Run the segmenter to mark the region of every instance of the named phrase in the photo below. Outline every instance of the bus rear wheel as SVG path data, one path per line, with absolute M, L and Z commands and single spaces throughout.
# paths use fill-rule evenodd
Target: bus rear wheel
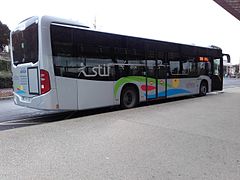
M 121 94 L 121 99 L 120 101 L 121 107 L 126 109 L 135 107 L 138 103 L 139 99 L 138 101 L 138 94 L 135 88 L 130 86 L 125 88 L 124 88 Z
M 201 96 L 205 96 L 206 95 L 208 91 L 208 87 L 207 82 L 203 81 L 202 81 L 200 85 L 199 95 Z

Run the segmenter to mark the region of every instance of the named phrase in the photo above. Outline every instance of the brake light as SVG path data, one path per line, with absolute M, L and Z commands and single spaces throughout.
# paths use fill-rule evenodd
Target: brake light
M 50 91 L 51 90 L 50 81 L 49 73 L 45 70 L 42 70 L 41 68 L 40 73 L 41 87 L 41 94 L 44 94 Z

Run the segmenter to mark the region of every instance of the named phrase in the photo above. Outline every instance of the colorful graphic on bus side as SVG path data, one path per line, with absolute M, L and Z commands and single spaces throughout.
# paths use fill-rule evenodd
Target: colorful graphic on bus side
M 146 77 L 140 76 L 126 76 L 128 77 L 123 77 L 119 79 L 116 83 L 114 87 L 114 96 L 116 97 L 119 90 L 124 84 L 129 83 L 135 83 L 133 84 L 139 83 L 143 85 L 140 85 L 140 90 L 143 91 L 143 92 L 145 96 L 146 97 L 150 99 L 152 98 L 156 98 L 156 88 L 155 83 L 156 85 L 156 80 L 153 78 L 147 78 L 147 84 L 149 85 L 146 85 Z M 180 80 L 178 79 L 172 79 L 171 84 L 168 83 L 163 80 L 158 80 L 158 84 L 164 87 L 164 88 L 167 87 L 167 89 L 166 93 L 163 91 L 158 92 L 157 97 L 172 96 L 180 94 L 187 94 L 191 93 L 191 92 L 185 89 L 178 88 L 180 85 Z

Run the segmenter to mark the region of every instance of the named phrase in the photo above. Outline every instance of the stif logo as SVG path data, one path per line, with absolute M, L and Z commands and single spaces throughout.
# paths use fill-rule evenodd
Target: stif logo
M 80 71 L 78 75 L 79 78 L 82 73 L 85 77 L 94 77 L 98 76 L 103 77 L 109 77 L 110 75 L 110 64 L 107 65 L 105 64 L 101 65 L 99 65 L 94 67 L 86 66 L 85 66 L 81 68 L 79 68 L 79 72 Z

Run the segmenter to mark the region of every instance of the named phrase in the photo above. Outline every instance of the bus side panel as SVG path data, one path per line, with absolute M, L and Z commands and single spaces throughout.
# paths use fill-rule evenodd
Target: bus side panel
M 113 98 L 113 86 L 114 82 L 112 81 L 103 81 L 85 80 L 77 80 L 78 92 L 78 109 L 88 109 L 93 108 L 110 106 L 114 105 Z
M 23 97 L 18 94 L 14 92 L 14 100 L 15 104 L 22 106 L 28 107 L 36 109 L 49 110 L 56 110 L 60 109 L 58 107 L 57 96 L 56 89 L 51 89 L 51 91 L 43 95 L 37 96 L 31 98 Z
M 59 109 L 66 109 L 76 110 L 78 109 L 77 94 L 77 80 L 68 78 L 60 77 L 56 76 L 57 96 L 58 94 Z
M 198 94 L 199 90 L 198 89 L 198 83 L 197 78 L 174 78 L 172 79 L 168 79 L 167 82 L 167 97 L 173 97 L 184 96 L 189 95 Z

